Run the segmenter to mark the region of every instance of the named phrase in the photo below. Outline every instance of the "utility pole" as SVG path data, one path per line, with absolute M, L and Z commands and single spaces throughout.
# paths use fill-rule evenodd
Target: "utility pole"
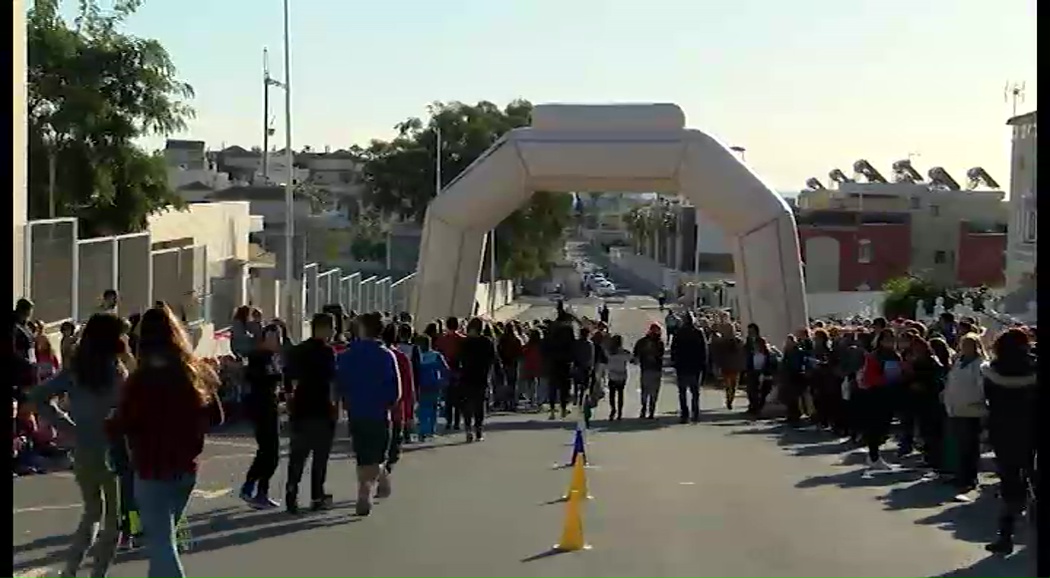
M 290 314 L 289 319 L 296 337 L 301 334 L 302 326 L 301 308 L 296 302 L 301 300 L 295 298 L 296 293 L 301 295 L 301 290 L 293 291 L 295 278 L 294 240 L 295 230 L 294 195 L 294 157 L 292 149 L 292 125 L 290 79 L 290 37 L 289 14 L 289 0 L 283 0 L 285 83 L 284 81 L 286 134 L 285 144 L 287 177 L 285 184 L 286 222 L 285 228 L 286 236 L 285 243 L 286 263 L 285 282 Z

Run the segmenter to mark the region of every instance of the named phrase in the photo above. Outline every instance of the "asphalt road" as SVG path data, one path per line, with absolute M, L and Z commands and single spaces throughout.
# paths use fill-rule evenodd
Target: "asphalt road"
M 188 511 L 196 545 L 183 559 L 189 576 L 748 576 L 1031 576 L 1031 556 L 1024 549 L 1008 560 L 989 558 L 981 547 L 994 533 L 995 493 L 985 490 L 974 504 L 953 504 L 950 491 L 907 472 L 861 478 L 863 456 L 815 432 L 784 432 L 773 422 L 750 422 L 739 411 L 725 412 L 718 392 L 705 391 L 702 423 L 677 424 L 675 390 L 668 380 L 663 390 L 658 421 L 643 423 L 629 419 L 637 413 L 636 376 L 632 375 L 624 421 L 610 425 L 599 419 L 588 439 L 588 455 L 596 467 L 587 471 L 592 499 L 585 506 L 585 534 L 591 551 L 551 555 L 550 548 L 559 539 L 564 506 L 554 502 L 568 487 L 569 471 L 552 467 L 570 457 L 573 420 L 547 421 L 544 415 L 493 416 L 485 442 L 467 445 L 457 436 L 409 447 L 394 476 L 394 494 L 365 519 L 353 517 L 354 470 L 345 439 L 338 441 L 329 470 L 329 491 L 335 495 L 335 510 L 293 518 L 281 511 L 255 512 L 234 496 L 254 449 L 250 438 L 232 433 L 212 436 L 206 448 L 198 490 Z M 80 513 L 76 488 L 67 474 L 14 479 L 14 557 L 16 576 L 52 576 Z M 611 305 L 613 329 L 631 340 L 661 316 L 652 298 L 630 297 Z M 139 554 L 124 554 L 110 573 L 116 577 L 144 576 L 145 563 Z M 553 306 L 538 298 L 520 317 L 528 319 L 552 315 Z M 594 317 L 597 300 L 571 302 L 579 313 Z M 283 495 L 284 460 L 274 486 Z

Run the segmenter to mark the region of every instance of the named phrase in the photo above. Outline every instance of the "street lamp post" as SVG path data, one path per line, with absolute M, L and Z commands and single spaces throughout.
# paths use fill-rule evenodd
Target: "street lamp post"
M 286 134 L 285 138 L 287 175 L 285 185 L 286 222 L 285 227 L 286 236 L 285 241 L 286 266 L 285 275 L 285 289 L 288 307 L 287 316 L 294 335 L 299 335 L 302 324 L 299 320 L 299 309 L 296 305 L 294 286 L 295 278 L 294 270 L 295 266 L 294 251 L 295 219 L 294 208 L 294 157 L 292 149 L 290 45 L 289 8 L 289 0 L 283 0 L 284 56 L 285 77 L 284 81 Z

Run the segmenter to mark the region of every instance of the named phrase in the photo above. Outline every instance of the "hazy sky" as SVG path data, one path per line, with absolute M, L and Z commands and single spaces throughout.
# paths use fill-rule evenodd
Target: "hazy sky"
M 1008 132 L 1004 125 L 1011 112 L 1002 95 L 1007 80 L 1027 81 L 1027 103 L 1018 106 L 1021 113 L 1035 106 L 1036 54 L 1036 0 L 446 0 L 291 0 L 293 147 L 338 148 L 391 136 L 394 123 L 422 113 L 431 100 L 493 101 L 500 104 L 517 97 L 542 102 L 676 102 L 684 109 L 690 126 L 707 130 L 727 143 L 747 147 L 747 161 L 779 189 L 799 189 L 810 175 L 825 181 L 829 170 L 838 166 L 850 174 L 852 161 L 865 157 L 888 176 L 890 162 L 918 152 L 915 164 L 923 172 L 938 163 L 962 181 L 966 168 L 980 164 L 1004 184 L 1008 179 Z M 273 74 L 283 79 L 281 0 L 149 0 L 130 24 L 133 33 L 160 39 L 170 51 L 182 77 L 195 87 L 198 116 L 185 137 L 207 140 L 208 146 L 261 144 L 261 49 L 270 47 Z M 274 110 L 278 139 L 283 145 L 283 99 Z

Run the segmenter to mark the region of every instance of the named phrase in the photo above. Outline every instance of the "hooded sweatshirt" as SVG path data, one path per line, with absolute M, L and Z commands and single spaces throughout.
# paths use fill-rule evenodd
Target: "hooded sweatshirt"
M 982 365 L 981 370 L 984 380 L 984 391 L 989 411 L 988 427 L 991 440 L 997 456 L 1023 451 L 1034 443 L 1035 433 L 1035 419 L 1038 411 L 1037 394 L 1037 381 L 1038 365 L 1034 356 L 1025 355 L 1008 359 L 1000 358 Z

